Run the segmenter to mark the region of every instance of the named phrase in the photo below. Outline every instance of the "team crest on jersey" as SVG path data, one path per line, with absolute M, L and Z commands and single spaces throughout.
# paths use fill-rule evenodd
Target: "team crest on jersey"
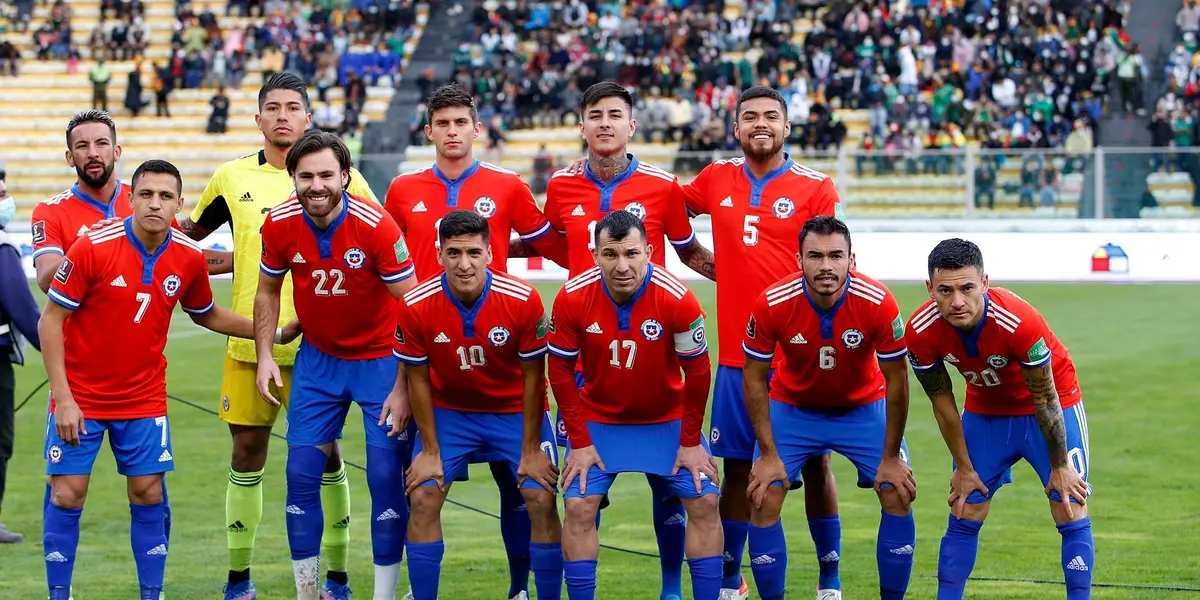
M 222 404 L 224 412 L 228 413 L 230 410 L 230 401 L 228 395 L 223 396 Z
M 49 449 L 48 454 L 49 461 L 53 464 L 57 464 L 61 461 L 62 455 L 62 450 L 60 446 L 56 445 L 52 445 Z
M 45 231 L 45 225 L 44 221 L 39 221 L 32 224 L 32 243 L 35 244 L 44 243 L 46 238 Z
M 641 332 L 646 339 L 650 341 L 655 341 L 661 337 L 663 330 L 661 324 L 657 321 L 653 319 L 646 319 L 641 325 Z
M 182 283 L 180 278 L 176 275 L 172 274 L 165 278 L 162 285 L 163 291 L 167 297 L 174 297 L 179 292 Z
M 710 434 L 710 439 L 711 443 L 717 443 L 720 438 L 720 433 L 718 428 L 712 427 Z
M 510 334 L 509 330 L 501 326 L 495 326 L 488 333 L 488 339 L 494 346 L 499 347 L 504 346 L 510 338 Z
M 640 202 L 632 202 L 623 209 L 632 214 L 641 220 L 645 220 L 647 213 L 646 208 Z
M 558 435 L 563 437 L 567 437 L 567 429 L 564 420 L 559 419 L 557 423 L 557 429 Z
M 994 354 L 988 357 L 987 361 L 990 366 L 997 369 L 1001 369 L 1005 367 L 1009 364 L 1009 359 L 1000 355 Z
M 492 198 L 484 196 L 477 199 L 474 204 L 474 211 L 481 216 L 485 218 L 490 218 L 496 213 L 496 203 Z
M 841 338 L 846 347 L 851 349 L 859 347 L 864 342 L 864 335 L 858 329 L 848 329 L 842 334 Z
M 779 197 L 773 204 L 772 209 L 775 216 L 780 219 L 790 218 L 795 213 L 795 204 L 790 198 L 784 197 Z
M 365 264 L 366 256 L 364 251 L 356 247 L 352 247 L 345 252 L 344 257 L 345 264 L 353 269 L 359 269 Z

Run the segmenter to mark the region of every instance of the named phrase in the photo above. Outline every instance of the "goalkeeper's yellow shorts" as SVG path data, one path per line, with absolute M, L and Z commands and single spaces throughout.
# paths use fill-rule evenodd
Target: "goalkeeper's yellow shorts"
M 238 425 L 269 427 L 273 426 L 278 416 L 280 408 L 269 404 L 261 396 L 256 385 L 257 364 L 238 361 L 226 355 L 224 365 L 220 404 L 218 411 L 221 419 L 229 424 Z M 271 387 L 276 397 L 285 408 L 288 403 L 292 377 L 292 366 L 280 366 L 283 385 L 282 389 L 276 389 L 273 383 Z

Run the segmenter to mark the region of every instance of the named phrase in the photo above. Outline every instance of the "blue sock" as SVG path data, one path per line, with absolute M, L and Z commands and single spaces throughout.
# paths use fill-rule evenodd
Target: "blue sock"
M 597 560 L 575 560 L 564 562 L 564 575 L 569 600 L 595 600 L 597 574 Z
M 731 520 L 721 520 L 724 533 L 723 571 L 722 588 L 739 589 L 742 579 L 741 568 L 741 561 L 744 554 L 749 525 L 747 522 Z
M 164 530 L 165 522 L 164 503 L 149 505 L 130 504 L 131 519 L 130 538 L 140 589 L 140 599 L 145 600 L 158 600 L 163 585 L 167 555 L 167 541 Z
M 68 600 L 80 533 L 79 523 L 82 509 L 64 509 L 51 504 L 46 505 L 43 532 L 43 541 L 47 580 L 50 600 Z
M 659 550 L 661 573 L 661 586 L 660 599 L 665 600 L 672 597 L 682 598 L 682 568 L 685 557 L 686 525 L 686 512 L 682 503 L 674 500 L 674 494 L 664 478 L 647 476 L 652 494 L 652 510 L 656 539 Z
M 692 582 L 693 598 L 697 600 L 717 600 L 720 594 L 722 586 L 724 560 L 722 556 L 712 556 L 708 557 L 687 559 Z
M 324 526 L 324 520 L 320 497 L 320 489 L 327 455 L 319 449 L 311 446 L 294 446 L 289 448 L 286 467 L 286 526 L 290 551 L 292 560 L 302 560 L 319 556 Z
M 367 481 L 371 499 L 371 530 L 373 561 L 375 565 L 384 566 L 400 563 L 403 557 L 409 514 L 401 452 L 396 449 L 366 445 L 367 467 Z
M 509 599 L 522 591 L 528 591 L 528 585 L 530 566 L 530 542 L 531 524 L 527 509 L 516 480 L 508 463 L 493 463 L 492 472 L 500 493 L 500 525 L 502 538 L 508 557 L 510 577 Z
M 560 543 L 530 543 L 530 556 L 538 600 L 561 600 L 563 581 L 563 555 Z
M 938 589 L 937 600 L 963 600 L 966 584 L 975 564 L 978 548 L 979 534 L 984 522 L 956 518 L 950 514 L 946 533 L 941 542 L 938 566 Z
M 440 540 L 435 542 L 425 543 L 408 543 L 408 572 L 414 600 L 437 600 L 439 589 L 441 565 L 444 554 L 444 542 Z
M 882 511 L 877 540 L 877 559 L 879 574 L 881 600 L 903 600 L 910 581 L 915 554 L 915 522 L 912 512 L 904 516 L 896 516 Z
M 171 511 L 166 483 L 166 475 L 164 473 L 162 483 L 162 505 L 164 513 L 164 535 L 169 549 L 171 527 Z
M 1080 520 L 1056 526 L 1062 537 L 1061 557 L 1065 578 L 1068 600 L 1085 600 L 1089 598 L 1092 585 L 1092 571 L 1094 567 L 1094 545 L 1090 517 L 1086 517 Z
M 841 589 L 841 581 L 839 572 L 841 544 L 841 527 L 839 515 L 835 515 L 822 518 L 808 519 L 810 534 L 814 542 L 819 565 L 819 574 L 818 589 Z
M 748 532 L 748 541 L 753 577 L 759 594 L 763 600 L 782 600 L 786 595 L 787 545 L 781 520 L 770 526 L 763 528 L 750 525 Z

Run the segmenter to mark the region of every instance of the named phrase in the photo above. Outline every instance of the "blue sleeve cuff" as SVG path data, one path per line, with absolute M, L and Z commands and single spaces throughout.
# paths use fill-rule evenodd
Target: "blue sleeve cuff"
M 75 310 L 79 308 L 81 304 L 80 301 L 73 299 L 54 288 L 51 288 L 47 294 L 50 299 L 60 305 L 71 310 Z
M 752 359 L 764 362 L 772 362 L 774 357 L 774 352 L 766 353 L 752 349 L 743 341 L 742 347 L 746 356 Z
M 415 356 L 407 355 L 393 349 L 393 355 L 401 361 L 408 365 L 417 366 L 428 364 L 429 360 L 428 356 Z

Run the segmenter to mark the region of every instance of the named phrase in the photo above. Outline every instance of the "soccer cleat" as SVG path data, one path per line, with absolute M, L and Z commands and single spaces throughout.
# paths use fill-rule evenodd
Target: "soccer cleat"
M 5 524 L 0 524 L 0 544 L 16 543 L 20 543 L 24 541 L 24 538 L 22 534 L 14 532 L 6 528 Z
M 749 592 L 747 583 L 744 577 L 742 577 L 740 587 L 737 589 L 726 588 L 721 590 L 718 600 L 748 600 L 749 596 Z
M 513 596 L 510 600 L 529 600 L 529 597 L 526 591 L 520 591 L 517 595 Z
M 415 600 L 411 588 L 409 590 L 402 599 L 403 600 Z
M 224 600 L 257 600 L 256 590 L 251 582 L 247 580 L 233 585 L 227 584 L 223 587 Z
M 842 594 L 840 590 L 834 589 L 819 589 L 816 596 L 817 600 L 842 600 Z
M 348 600 L 352 594 L 350 587 L 347 585 L 342 585 L 327 579 L 324 584 L 321 591 L 321 600 Z

